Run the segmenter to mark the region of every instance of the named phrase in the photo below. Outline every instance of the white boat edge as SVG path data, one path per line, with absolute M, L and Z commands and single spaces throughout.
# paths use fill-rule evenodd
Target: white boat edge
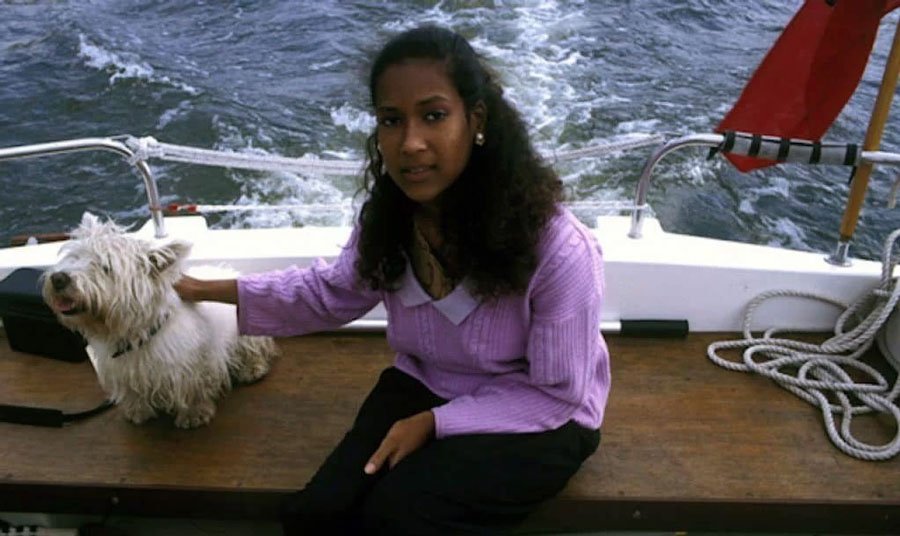
M 629 238 L 630 218 L 625 216 L 599 216 L 593 229 L 605 254 L 606 290 L 601 329 L 616 332 L 624 320 L 687 320 L 690 331 L 713 332 L 740 332 L 747 303 L 765 291 L 784 290 L 821 294 L 848 305 L 880 283 L 881 262 L 853 259 L 849 266 L 837 266 L 826 262 L 824 254 L 677 234 L 664 231 L 656 218 L 645 218 L 642 238 Z M 149 221 L 133 234 L 149 241 L 181 238 L 194 244 L 188 265 L 224 265 L 246 273 L 308 265 L 317 259 L 332 260 L 350 236 L 350 227 L 313 227 L 254 229 L 209 229 L 203 216 L 165 217 L 166 239 L 154 239 L 153 221 Z M 806 331 L 832 331 L 840 310 L 821 301 L 779 297 L 763 304 L 754 315 L 753 329 L 775 327 Z M 48 268 L 54 264 L 64 241 L 0 249 L 0 280 L 18 267 Z M 383 330 L 385 311 L 380 306 L 346 329 Z

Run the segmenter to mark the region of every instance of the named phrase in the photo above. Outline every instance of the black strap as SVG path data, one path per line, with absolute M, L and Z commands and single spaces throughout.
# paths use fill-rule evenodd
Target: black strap
M 852 166 L 856 164 L 857 156 L 857 151 L 858 147 L 857 144 L 847 144 L 846 149 L 845 156 L 843 164 L 848 166 Z
M 809 161 L 810 164 L 818 164 L 821 158 L 822 146 L 821 141 L 814 141 L 812 145 L 812 150 L 811 155 Z
M 73 422 L 85 419 L 104 412 L 114 406 L 113 401 L 107 400 L 96 407 L 85 411 L 68 414 L 64 414 L 64 418 L 65 422 Z
M 112 407 L 113 403 L 108 400 L 94 408 L 85 411 L 67 414 L 57 409 L 9 405 L 0 404 L 0 422 L 38 426 L 60 428 L 67 423 L 85 419 L 103 412 Z
M 735 142 L 735 131 L 729 130 L 723 133 L 724 137 L 722 142 L 718 145 L 710 148 L 707 156 L 707 160 L 712 160 L 719 152 L 728 153 L 732 150 Z
M 731 152 L 735 144 L 736 139 L 736 135 L 735 131 L 726 131 L 724 140 L 721 149 L 722 152 L 727 153 Z
M 761 146 L 762 140 L 762 136 L 758 134 L 753 134 L 751 138 L 751 143 L 747 155 L 751 157 L 757 157 L 759 153 Z
M 787 138 L 781 138 L 779 142 L 779 148 L 776 159 L 780 162 L 784 162 L 788 157 L 791 146 L 791 139 Z

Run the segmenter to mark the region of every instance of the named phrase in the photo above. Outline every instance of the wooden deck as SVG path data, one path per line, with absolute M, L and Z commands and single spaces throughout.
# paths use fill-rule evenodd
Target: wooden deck
M 841 453 L 827 440 L 818 411 L 764 379 L 720 369 L 705 359 L 706 344 L 723 336 L 691 334 L 685 341 L 610 337 L 614 383 L 600 447 L 562 494 L 535 514 L 522 531 L 649 530 L 711 530 L 837 532 L 900 534 L 900 458 L 887 462 L 860 462 Z M 328 334 L 280 341 L 283 353 L 270 375 L 258 384 L 238 388 L 219 404 L 219 414 L 209 427 L 190 431 L 177 430 L 167 417 L 138 427 L 125 422 L 116 410 L 58 429 L 0 423 L 0 510 L 273 519 L 281 496 L 302 486 L 349 425 L 359 403 L 392 356 L 382 336 Z M 88 363 L 73 364 L 12 352 L 0 337 L 0 402 L 81 411 L 104 400 Z M 857 427 L 863 437 L 883 441 L 894 436 L 893 426 L 871 417 Z

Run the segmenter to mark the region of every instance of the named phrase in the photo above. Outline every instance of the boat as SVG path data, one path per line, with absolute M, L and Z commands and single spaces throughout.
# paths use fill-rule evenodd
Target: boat
M 882 261 L 850 258 L 849 245 L 859 206 L 848 203 L 848 222 L 831 255 L 678 234 L 666 231 L 645 201 L 658 162 L 675 151 L 700 149 L 787 162 L 809 160 L 857 167 L 900 166 L 900 153 L 879 150 L 878 141 L 900 68 L 899 28 L 868 134 L 862 147 L 732 131 L 700 133 L 664 138 L 648 135 L 610 142 L 590 154 L 650 151 L 636 183 L 633 203 L 596 218 L 593 227 L 604 252 L 607 288 L 601 325 L 610 345 L 614 379 L 601 447 L 560 495 L 534 514 L 520 533 L 611 530 L 717 530 L 900 534 L 900 430 L 896 421 L 900 316 L 893 312 L 893 235 L 887 238 Z M 301 486 L 339 438 L 376 375 L 393 357 L 384 339 L 385 311 L 380 308 L 335 332 L 278 341 L 284 355 L 266 380 L 230 393 L 210 427 L 184 433 L 163 418 L 136 428 L 109 412 L 56 429 L 0 423 L 0 510 L 111 515 L 275 519 L 279 499 Z M 194 244 L 190 264 L 226 264 L 245 273 L 334 258 L 351 233 L 349 227 L 308 227 L 277 229 L 209 229 L 201 205 L 162 207 L 150 165 L 156 159 L 254 169 L 313 169 L 322 174 L 359 171 L 361 163 L 234 154 L 168 144 L 143 136 L 76 139 L 0 149 L 0 161 L 86 151 L 112 152 L 136 168 L 147 192 L 149 219 L 132 233 L 147 240 L 184 239 Z M 800 395 L 851 382 L 840 377 L 817 376 L 804 365 L 763 366 L 788 355 L 784 345 L 772 350 L 777 357 L 754 361 L 754 353 L 784 337 L 767 329 L 799 333 L 792 340 L 810 344 L 841 339 L 862 324 L 852 316 L 868 314 L 872 299 L 887 304 L 877 315 L 882 322 L 840 355 L 860 350 L 860 360 L 882 374 L 881 412 L 849 421 L 856 410 L 833 411 L 834 394 L 817 405 Z M 57 407 L 68 413 L 103 402 L 90 366 L 40 359 L 0 346 L 0 391 L 4 404 Z M 53 264 L 64 242 L 34 238 L 24 245 L 0 249 L 0 280 L 22 266 L 45 269 Z M 729 360 L 719 357 L 730 348 L 739 348 Z M 822 354 L 822 345 L 801 352 Z M 781 372 L 794 368 L 793 381 Z

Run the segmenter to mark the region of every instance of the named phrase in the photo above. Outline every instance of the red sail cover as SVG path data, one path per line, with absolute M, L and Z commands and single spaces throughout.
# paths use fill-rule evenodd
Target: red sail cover
M 886 13 L 900 6 L 900 0 L 808 0 L 795 15 L 757 69 L 734 106 L 717 127 L 716 132 L 732 130 L 758 134 L 814 140 L 820 140 L 855 90 L 862 76 L 876 36 L 880 20 Z M 728 155 L 728 159 L 742 172 L 775 164 L 768 160 Z

